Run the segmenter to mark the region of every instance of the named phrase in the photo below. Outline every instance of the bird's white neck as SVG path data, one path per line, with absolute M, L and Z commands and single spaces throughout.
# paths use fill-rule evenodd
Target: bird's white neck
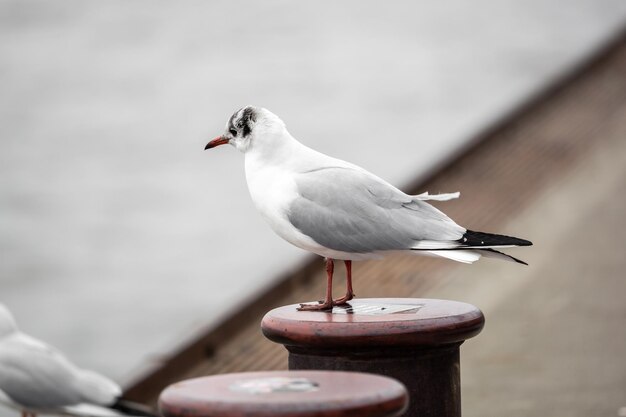
M 246 166 L 250 164 L 257 165 L 271 166 L 284 165 L 293 159 L 297 154 L 303 152 L 307 148 L 290 135 L 286 128 L 279 132 L 267 134 L 263 137 L 262 147 L 258 143 L 253 145 L 245 154 Z

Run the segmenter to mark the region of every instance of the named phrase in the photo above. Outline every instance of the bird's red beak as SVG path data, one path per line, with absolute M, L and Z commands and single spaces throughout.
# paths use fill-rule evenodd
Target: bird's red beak
M 229 139 L 224 137 L 224 136 L 220 136 L 212 140 L 206 145 L 204 149 L 206 150 L 221 145 L 229 143 Z

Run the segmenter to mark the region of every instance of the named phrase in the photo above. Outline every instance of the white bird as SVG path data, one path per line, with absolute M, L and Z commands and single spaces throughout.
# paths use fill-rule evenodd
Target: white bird
M 209 142 L 204 150 L 228 143 L 245 154 L 245 172 L 250 195 L 255 205 L 273 230 L 281 237 L 296 246 L 326 258 L 327 286 L 325 299 L 317 304 L 302 304 L 300 310 L 329 310 L 335 305 L 343 305 L 354 297 L 351 272 L 351 261 L 381 257 L 392 252 L 402 251 L 439 256 L 470 264 L 482 256 L 495 257 L 525 263 L 494 248 L 532 245 L 530 241 L 507 236 L 472 231 L 460 226 L 439 210 L 424 201 L 431 200 L 443 201 L 458 197 L 459 193 L 432 195 L 427 194 L 408 195 L 363 168 L 342 160 L 325 155 L 304 145 L 291 136 L 282 120 L 266 109 L 248 106 L 235 112 L 228 121 L 225 133 Z M 343 260 L 347 270 L 347 290 L 345 296 L 332 300 L 333 260 Z
M 20 332 L 11 313 L 4 305 L 0 304 L 0 403 L 21 411 L 22 417 L 35 416 L 39 413 L 78 416 L 102 417 L 139 416 L 155 416 L 147 408 L 121 399 L 122 390 L 115 382 L 92 371 L 80 369 L 68 360 L 61 352 L 39 340 Z

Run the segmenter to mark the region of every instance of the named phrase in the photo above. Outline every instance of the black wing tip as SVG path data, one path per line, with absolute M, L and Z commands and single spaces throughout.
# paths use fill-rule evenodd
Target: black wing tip
M 531 246 L 533 245 L 532 241 L 526 240 L 527 239 L 517 238 L 513 237 L 513 239 L 516 239 L 519 243 L 518 242 L 517 246 Z
M 463 246 L 470 246 L 474 247 L 487 246 L 532 246 L 533 244 L 531 241 L 511 236 L 466 230 L 466 233 L 458 241 Z
M 154 412 L 150 407 L 121 398 L 118 398 L 115 403 L 109 406 L 109 408 L 120 412 L 129 416 L 146 417 L 160 417 L 158 413 Z

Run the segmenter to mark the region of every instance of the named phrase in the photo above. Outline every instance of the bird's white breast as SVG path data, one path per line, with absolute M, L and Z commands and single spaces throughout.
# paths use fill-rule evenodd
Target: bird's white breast
M 298 195 L 297 188 L 292 173 L 278 166 L 258 164 L 255 158 L 246 155 L 246 179 L 252 200 L 258 210 L 276 233 L 283 238 L 296 246 L 303 247 L 310 239 L 298 231 L 289 221 L 287 215 L 290 204 Z

